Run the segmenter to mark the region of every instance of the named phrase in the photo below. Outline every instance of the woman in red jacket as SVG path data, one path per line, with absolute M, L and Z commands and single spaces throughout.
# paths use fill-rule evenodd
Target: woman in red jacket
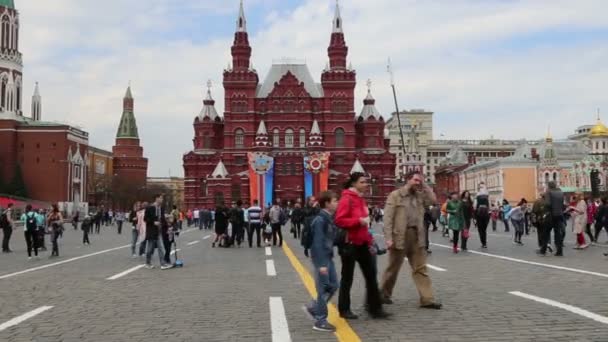
M 350 292 L 352 286 L 355 264 L 358 262 L 365 279 L 367 292 L 366 297 L 366 307 L 372 318 L 379 319 L 387 318 L 389 314 L 384 311 L 382 307 L 375 270 L 373 255 L 372 237 L 368 230 L 370 220 L 368 207 L 363 197 L 369 187 L 364 173 L 356 173 L 352 174 L 346 183 L 335 215 L 335 225 L 347 231 L 347 238 L 338 246 L 342 262 L 341 281 L 339 293 L 339 310 L 341 318 L 350 319 L 355 319 L 359 317 L 351 311 Z

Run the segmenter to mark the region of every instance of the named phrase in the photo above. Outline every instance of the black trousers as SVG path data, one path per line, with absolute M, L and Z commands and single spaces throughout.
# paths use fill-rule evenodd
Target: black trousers
M 36 231 L 32 231 L 26 230 L 24 233 L 27 249 L 28 257 L 31 257 L 32 248 L 34 250 L 35 256 L 38 256 L 38 249 L 37 236 Z
M 487 229 L 489 222 L 490 217 L 489 214 L 488 209 L 484 207 L 479 207 L 476 214 L 477 224 L 479 235 L 482 246 L 486 246 L 487 244 Z
M 143 239 L 140 244 L 139 251 L 139 256 L 145 255 L 146 254 L 147 240 L 145 239 Z
M 606 229 L 607 235 L 608 233 L 608 227 L 604 226 L 606 225 L 598 224 L 596 221 L 595 226 L 595 232 L 593 241 L 598 242 L 598 239 L 599 235 L 603 228 Z
M 95 233 L 98 234 L 100 233 L 100 228 L 101 224 L 100 222 L 96 222 L 95 225 Z
M 2 229 L 3 231 L 2 251 L 5 252 L 9 251 L 10 250 L 9 245 L 13 230 L 12 227 L 6 227 Z
M 457 247 L 458 246 L 459 238 L 461 238 L 461 250 L 466 250 L 467 248 L 467 242 L 468 238 L 465 238 L 464 235 L 464 229 L 459 230 L 461 231 L 453 231 L 453 247 Z
M 376 314 L 382 311 L 382 307 L 376 274 L 376 268 L 373 256 L 366 245 L 361 246 L 347 245 L 340 253 L 342 262 L 341 279 L 340 284 L 338 306 L 340 313 L 345 313 L 351 311 L 351 301 L 350 294 L 353 282 L 355 264 L 358 263 L 365 280 L 366 286 L 366 298 L 367 310 L 372 314 Z
M 551 234 L 552 229 L 554 233 L 554 240 L 556 248 L 556 253 L 561 254 L 563 250 L 563 241 L 565 237 L 565 223 L 563 217 L 559 216 L 550 218 L 552 219 L 547 224 L 543 230 L 543 238 L 542 245 L 539 251 L 544 254 L 546 252 L 547 246 L 550 242 Z
M 38 242 L 38 245 L 39 249 L 44 250 L 46 250 L 45 242 L 46 236 L 45 228 L 41 226 L 39 226 L 37 230 L 36 238 Z
M 277 238 L 278 235 L 279 243 L 279 247 L 282 246 L 283 239 L 282 235 L 281 226 L 280 222 L 275 224 L 271 224 L 273 237 L 272 238 L 273 242 L 273 246 L 276 246 Z
M 123 221 L 117 221 L 117 226 L 118 234 L 121 234 L 122 233 L 122 229 Z
M 239 245 L 243 242 L 244 236 L 244 226 L 241 224 L 233 224 L 232 229 L 232 241 Z
M 252 247 L 253 239 L 253 235 L 255 231 L 256 237 L 257 248 L 261 246 L 261 224 L 259 223 L 251 223 L 249 224 L 248 233 L 248 239 L 249 247 Z
M 88 229 L 84 230 L 83 231 L 83 244 L 85 244 L 85 243 L 90 245 L 89 237 L 89 233 Z
M 58 239 L 61 233 L 60 229 L 58 228 L 53 228 L 52 231 L 51 235 L 52 243 L 52 251 L 51 255 L 54 256 L 59 256 L 58 243 Z
M 301 234 L 301 223 L 299 222 L 294 222 L 293 225 L 293 234 L 296 239 L 300 238 Z
M 163 234 L 163 244 L 165 252 L 164 259 L 167 264 L 171 264 L 171 258 L 170 258 L 172 242 L 173 241 L 169 240 L 168 236 Z

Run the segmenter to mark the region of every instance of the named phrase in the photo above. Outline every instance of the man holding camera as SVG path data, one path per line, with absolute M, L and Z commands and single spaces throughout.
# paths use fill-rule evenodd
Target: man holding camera
M 389 195 L 386 203 L 384 221 L 384 231 L 389 259 L 389 263 L 382 278 L 381 291 L 384 304 L 393 304 L 391 299 L 396 281 L 403 262 L 406 256 L 412 269 L 412 276 L 419 293 L 421 308 L 441 309 L 442 305 L 435 302 L 431 283 L 426 266 L 426 243 L 424 219 L 425 208 L 434 203 L 436 198 L 431 188 L 424 184 L 423 175 L 418 171 L 412 171 L 406 175 L 406 184 L 400 189 L 394 191 Z

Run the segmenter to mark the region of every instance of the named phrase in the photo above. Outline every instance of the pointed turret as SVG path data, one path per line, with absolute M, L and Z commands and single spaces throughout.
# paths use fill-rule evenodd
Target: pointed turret
M 239 15 L 237 19 L 236 26 L 236 31 L 239 32 L 247 32 L 246 23 L 246 19 L 244 11 L 243 0 L 240 1 Z
M 128 138 L 139 139 L 137 126 L 134 114 L 134 100 L 132 95 L 130 86 L 129 86 L 123 99 L 123 111 L 116 137 L 117 139 L 124 138 Z
M 34 93 L 32 97 L 31 110 L 31 116 L 32 120 L 36 121 L 40 121 L 41 119 L 42 108 L 41 97 L 39 90 L 39 85 L 36 81 Z
M 381 115 L 375 106 L 375 100 L 371 93 L 371 80 L 367 81 L 368 92 L 366 97 L 363 102 L 364 102 L 364 106 L 361 112 L 360 117 L 366 120 L 372 118 L 379 120 L 381 117 Z
M 266 127 L 265 122 L 262 120 L 259 125 L 258 130 L 257 130 L 255 139 L 254 144 L 255 147 L 270 147 L 271 145 L 268 135 Z
M 366 173 L 360 162 L 358 158 L 357 158 L 350 172 L 350 174 L 357 173 Z
M 211 92 L 211 85 L 212 87 L 211 81 L 208 81 L 207 86 L 207 95 L 203 102 L 203 107 L 200 112 L 198 117 L 201 121 L 208 117 L 212 121 L 219 117 L 219 116 L 214 106 L 215 101 L 212 97 Z
M 346 61 L 348 52 L 348 48 L 345 42 L 343 28 L 343 21 L 340 14 L 340 9 L 339 5 L 338 0 L 336 0 L 335 17 L 334 16 L 330 45 L 328 49 L 328 54 L 330 62 L 330 66 L 331 70 L 338 69 L 346 69 Z
M 307 143 L 308 148 L 309 147 L 324 147 L 325 143 L 322 136 L 319 125 L 316 119 L 315 119 L 313 123 L 312 128 L 310 132 L 310 137 Z
M 237 22 L 235 36 L 232 48 L 231 48 L 233 63 L 233 71 L 248 71 L 250 66 L 250 59 L 252 50 L 248 40 L 248 34 L 246 28 L 246 21 L 243 4 L 242 0 L 240 1 L 239 14 L 237 18 Z
M 229 173 L 228 172 L 222 160 L 221 159 L 218 163 L 211 176 L 213 178 L 228 178 Z

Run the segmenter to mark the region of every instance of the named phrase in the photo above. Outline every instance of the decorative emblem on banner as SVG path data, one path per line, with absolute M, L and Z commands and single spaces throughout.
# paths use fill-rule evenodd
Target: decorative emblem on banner
M 326 152 L 318 152 L 316 153 L 312 153 L 309 155 L 304 157 L 304 168 L 310 172 L 314 173 L 318 173 L 327 168 L 330 154 Z
M 262 153 L 251 153 L 250 151 L 249 156 L 250 165 L 256 174 L 263 175 L 267 173 L 273 166 L 274 159 L 270 156 Z

